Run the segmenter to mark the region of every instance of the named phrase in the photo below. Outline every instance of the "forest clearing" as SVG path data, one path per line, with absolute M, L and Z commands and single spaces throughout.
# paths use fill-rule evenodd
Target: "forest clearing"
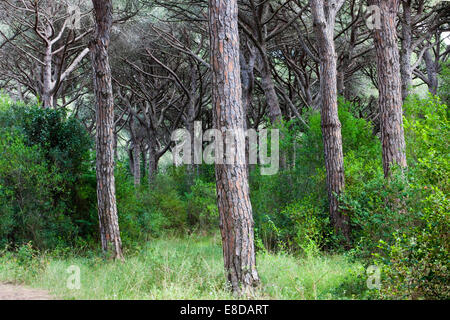
M 19 260 L 11 259 L 7 256 L 0 259 L 0 281 L 15 281 L 39 288 L 44 288 L 54 296 L 64 299 L 165 299 L 223 299 L 228 300 L 237 299 L 230 292 L 226 282 L 222 262 L 221 242 L 219 236 L 207 237 L 192 236 L 184 239 L 174 238 L 159 240 L 147 244 L 128 253 L 125 263 L 121 264 L 105 261 L 97 257 L 95 253 L 79 256 L 68 252 L 60 256 L 43 255 L 34 257 L 34 265 L 30 267 Z M 329 256 L 313 256 L 300 259 L 285 253 L 276 254 L 262 253 L 257 256 L 259 267 L 262 273 L 262 287 L 254 294 L 253 299 L 353 299 L 362 298 L 367 290 L 362 263 L 353 262 L 341 255 Z M 73 265 L 79 266 L 82 275 L 80 290 L 67 288 L 68 275 L 67 269 Z M 348 276 L 352 273 L 361 277 L 353 279 Z

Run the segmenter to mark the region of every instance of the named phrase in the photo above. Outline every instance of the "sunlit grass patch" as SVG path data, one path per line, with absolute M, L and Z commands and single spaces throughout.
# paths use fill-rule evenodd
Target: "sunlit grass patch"
M 182 238 L 170 238 L 155 240 L 128 252 L 125 262 L 105 261 L 92 254 L 85 257 L 74 256 L 62 257 L 54 257 L 50 254 L 33 257 L 40 262 L 24 267 L 12 254 L 4 254 L 0 259 L 0 281 L 21 281 L 33 287 L 47 289 L 58 298 L 67 299 L 217 299 L 234 299 L 228 288 L 223 267 L 222 250 L 219 237 L 204 237 L 193 236 Z M 349 271 L 362 267 L 357 263 L 350 262 L 342 255 L 323 255 L 305 258 L 300 258 L 284 253 L 273 254 L 260 252 L 257 257 L 258 268 L 261 279 L 261 285 L 253 298 L 258 299 L 341 299 L 348 298 L 343 290 L 338 290 L 348 279 Z M 68 288 L 67 283 L 70 274 L 66 271 L 72 265 L 80 267 L 80 290 L 72 290 Z

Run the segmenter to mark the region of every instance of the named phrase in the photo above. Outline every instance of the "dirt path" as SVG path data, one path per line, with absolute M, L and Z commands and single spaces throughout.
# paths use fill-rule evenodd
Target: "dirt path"
M 54 299 L 47 291 L 28 288 L 27 287 L 9 284 L 0 284 L 0 300 L 49 300 Z

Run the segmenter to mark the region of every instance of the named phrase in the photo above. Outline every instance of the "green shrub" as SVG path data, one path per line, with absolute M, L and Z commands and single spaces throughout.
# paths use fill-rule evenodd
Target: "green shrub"
M 391 179 L 385 179 L 380 166 L 371 166 L 372 170 L 363 166 L 359 170 L 367 176 L 361 176 L 360 182 L 347 180 L 347 188 L 341 199 L 342 206 L 351 214 L 352 234 L 355 246 L 354 253 L 368 259 L 375 254 L 376 261 L 383 269 L 385 278 L 380 295 L 384 298 L 407 299 L 448 299 L 449 291 L 447 271 L 449 264 L 448 238 L 449 234 L 448 169 L 449 168 L 447 107 L 436 97 L 430 96 L 425 100 L 411 95 L 405 104 L 405 133 L 407 149 L 408 169 L 402 171 L 393 167 Z M 351 167 L 359 162 L 351 160 Z M 352 173 L 346 168 L 346 174 Z
M 393 299 L 439 299 L 448 300 L 450 296 L 450 278 L 449 274 L 450 258 L 449 244 L 450 216 L 448 209 L 450 205 L 449 199 L 438 189 L 434 188 L 431 194 L 424 201 L 424 210 L 420 225 L 408 233 L 395 233 L 395 241 L 391 244 L 381 240 L 380 248 L 382 252 L 376 255 L 378 264 L 382 266 L 384 279 L 380 294 L 382 298 Z
M 284 125 L 282 146 L 286 150 L 294 150 L 288 161 L 287 168 L 272 176 L 260 176 L 258 168 L 250 173 L 251 197 L 255 218 L 256 234 L 268 249 L 277 248 L 281 243 L 295 249 L 305 246 L 305 235 L 301 235 L 308 227 L 299 225 L 298 221 L 310 215 L 312 219 L 320 221 L 322 239 L 317 246 L 329 249 L 337 244 L 333 230 L 330 226 L 326 182 L 326 174 L 323 153 L 323 145 L 320 113 L 316 112 L 309 115 L 307 126 L 302 123 L 291 122 Z M 382 172 L 381 159 L 381 145 L 377 137 L 373 136 L 373 128 L 366 120 L 355 117 L 351 112 L 355 107 L 349 102 L 339 99 L 339 116 L 342 126 L 342 130 L 346 187 L 348 191 L 357 194 L 364 188 L 366 183 Z M 301 215 L 294 219 L 295 214 Z
M 446 63 L 442 63 L 442 68 L 440 74 L 440 84 L 438 90 L 438 95 L 444 103 L 448 106 L 450 103 L 450 62 L 447 61 Z
M 294 248 L 299 248 L 307 255 L 317 255 L 320 249 L 324 247 L 329 236 L 330 236 L 329 221 L 329 217 L 326 215 L 324 216 L 322 211 L 317 207 L 312 199 L 303 199 L 298 202 L 287 206 L 282 212 L 282 214 L 288 217 L 292 223 L 292 230 L 286 229 L 292 235 L 293 235 L 290 246 Z
M 55 202 L 52 196 L 54 192 L 62 193 L 62 177 L 53 166 L 49 168 L 38 148 L 25 145 L 23 138 L 19 133 L 9 132 L 4 129 L 0 129 L 2 138 L 0 143 L 0 238 L 5 242 L 20 244 L 32 240 L 35 245 L 41 248 L 56 245 L 62 234 L 68 237 L 75 236 L 76 228 L 65 213 L 67 208 L 65 202 Z
M 83 178 L 89 171 L 91 166 L 89 149 L 91 145 L 91 140 L 79 122 L 73 118 L 67 117 L 64 111 L 50 110 L 19 104 L 14 104 L 3 98 L 0 108 L 0 175 L 0 229 L 2 241 L 19 245 L 32 240 L 34 245 L 40 248 L 53 247 L 61 243 L 72 242 L 83 233 L 82 221 L 90 221 L 89 212 L 84 211 L 84 201 L 80 194 L 83 184 Z
M 181 197 L 171 185 L 172 184 L 168 181 L 170 178 L 162 175 L 156 176 L 155 186 L 151 189 L 149 199 L 153 208 L 155 208 L 167 217 L 169 223 L 167 227 L 180 231 L 185 230 L 187 226 L 187 215 L 186 204 Z
M 190 227 L 197 227 L 198 229 L 207 231 L 218 226 L 218 216 L 219 218 L 218 208 L 216 202 L 216 192 L 215 183 L 209 183 L 205 182 L 200 179 L 196 179 L 194 184 L 191 188 L 191 192 L 185 194 L 187 215 L 188 222 Z
M 430 96 L 426 99 L 421 99 L 416 96 L 410 96 L 404 106 L 406 116 L 404 122 L 407 147 L 408 164 L 418 170 L 417 173 L 421 183 L 435 186 L 447 193 L 449 192 L 448 168 L 450 167 L 450 155 L 449 151 L 450 139 L 450 129 L 448 117 L 448 109 L 446 105 L 442 103 L 438 97 Z
M 145 213 L 145 208 L 140 200 L 143 196 L 141 194 L 144 188 L 136 190 L 134 184 L 133 179 L 128 170 L 128 164 L 122 161 L 117 161 L 115 169 L 116 196 L 119 225 L 123 244 L 126 246 L 136 241 L 143 240 L 142 237 L 146 239 L 146 234 L 149 230 L 148 226 L 142 221 L 142 217 Z
M 349 188 L 340 198 L 341 207 L 348 213 L 351 218 L 352 237 L 357 255 L 367 258 L 371 257 L 372 253 L 377 252 L 377 245 L 380 240 L 390 242 L 394 240 L 393 232 L 408 230 L 416 225 L 420 218 L 419 202 L 422 196 L 422 191 L 418 188 L 408 184 L 405 176 L 413 175 L 410 171 L 406 172 L 402 172 L 397 168 L 392 168 L 392 175 L 389 181 L 385 180 L 383 172 L 379 172 L 377 176 L 361 185 L 356 188 Z

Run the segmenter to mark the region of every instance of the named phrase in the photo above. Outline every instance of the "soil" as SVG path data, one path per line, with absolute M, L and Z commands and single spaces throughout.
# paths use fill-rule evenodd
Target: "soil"
M 43 290 L 28 288 L 24 286 L 19 285 L 7 284 L 0 284 L 0 300 L 50 300 L 54 299 L 47 291 Z

